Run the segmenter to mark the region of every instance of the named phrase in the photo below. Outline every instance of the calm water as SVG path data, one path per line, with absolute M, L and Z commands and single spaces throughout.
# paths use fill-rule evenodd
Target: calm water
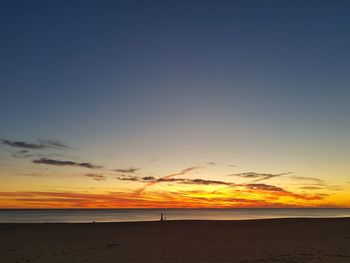
M 40 209 L 12 210 L 4 209 L 0 211 L 0 223 L 35 223 L 58 222 L 76 222 L 76 223 L 97 221 L 95 222 L 114 222 L 137 221 L 150 221 L 159 220 L 161 212 L 165 215 L 168 220 L 232 220 L 255 219 L 278 218 L 312 217 L 316 218 L 339 217 L 350 217 L 350 209 L 50 209 Z

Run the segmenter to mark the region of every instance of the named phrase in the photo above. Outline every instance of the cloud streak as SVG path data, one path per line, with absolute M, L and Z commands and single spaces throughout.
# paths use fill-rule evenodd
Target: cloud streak
M 256 190 L 268 191 L 279 192 L 284 192 L 285 190 L 283 188 L 271 185 L 265 184 L 261 184 L 261 183 L 259 184 L 245 184 L 244 186 L 249 189 Z
M 177 176 L 185 175 L 201 168 L 203 167 L 196 166 L 192 166 L 187 168 L 186 168 L 177 173 L 175 173 L 164 176 L 159 179 L 155 181 L 148 182 L 144 187 L 136 191 L 138 193 L 142 193 L 147 187 L 151 186 L 160 182 L 159 180 L 165 180 L 170 179 Z
M 321 185 L 325 184 L 325 181 L 318 178 L 310 177 L 294 176 L 289 177 L 292 179 L 306 181 L 310 181 L 317 184 Z
M 15 152 L 17 153 L 12 153 L 11 156 L 17 158 L 27 158 L 35 156 L 29 152 L 31 151 L 25 150 L 21 150 L 19 151 Z
M 136 168 L 130 167 L 131 168 L 123 169 L 114 169 L 113 171 L 117 172 L 122 173 L 132 174 L 140 170 L 140 168 Z
M 244 173 L 233 174 L 230 176 L 236 176 L 244 178 L 253 179 L 252 183 L 261 181 L 270 179 L 276 177 L 282 176 L 285 175 L 292 174 L 292 172 L 288 172 L 275 174 L 267 173 L 249 172 Z
M 84 177 L 92 178 L 93 180 L 100 181 L 104 181 L 106 180 L 106 176 L 101 174 L 95 174 L 89 173 L 87 174 L 83 174 Z
M 27 142 L 23 141 L 14 141 L 3 139 L 1 139 L 1 143 L 8 146 L 18 148 L 31 149 L 33 150 L 48 149 L 52 148 L 57 149 L 67 149 L 71 147 L 69 147 L 63 143 L 59 141 L 55 140 L 46 140 L 38 139 L 38 142 L 36 143 Z
M 146 183 L 150 184 L 163 183 L 179 183 L 183 184 L 202 185 L 234 185 L 233 183 L 221 181 L 213 180 L 199 179 L 195 179 L 175 178 L 164 177 L 160 178 L 156 178 L 152 176 L 139 177 L 135 176 L 130 176 L 126 177 L 117 177 L 117 179 L 124 181 L 129 181 Z
M 71 166 L 87 168 L 92 169 L 98 169 L 103 167 L 104 166 L 97 165 L 87 162 L 79 162 L 63 160 L 59 160 L 44 158 L 39 158 L 41 159 L 36 159 L 31 162 L 38 164 L 43 164 L 57 166 Z

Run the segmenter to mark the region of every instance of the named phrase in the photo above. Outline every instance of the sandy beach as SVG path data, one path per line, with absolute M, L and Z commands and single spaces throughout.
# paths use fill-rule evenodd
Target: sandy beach
M 182 221 L 148 222 L 72 224 L 0 224 L 0 247 L 1 263 L 16 262 L 150 262 L 154 263 L 163 262 L 238 262 L 242 263 L 265 262 L 327 262 L 331 263 L 342 262 L 350 262 L 350 218 L 337 219 L 282 219 L 239 221 Z

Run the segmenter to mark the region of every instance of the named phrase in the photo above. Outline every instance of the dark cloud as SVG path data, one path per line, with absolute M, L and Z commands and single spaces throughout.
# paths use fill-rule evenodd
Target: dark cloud
M 106 180 L 106 176 L 105 176 L 101 174 L 97 174 L 87 173 L 89 174 L 84 174 L 83 176 L 91 178 L 97 181 L 102 181 Z
M 134 173 L 140 170 L 140 168 L 136 168 L 130 167 L 132 168 L 122 169 L 114 169 L 113 171 L 121 173 Z
M 130 181 L 139 182 L 143 182 L 148 181 L 146 180 L 148 179 L 144 180 L 142 178 L 135 176 L 127 176 L 125 177 L 115 177 L 119 180 L 124 181 Z
M 46 140 L 38 139 L 38 143 L 33 143 L 21 141 L 13 141 L 2 139 L 1 138 L 1 143 L 8 146 L 20 148 L 31 149 L 35 150 L 44 149 L 54 148 L 57 149 L 68 149 L 69 147 L 63 143 L 59 141 L 51 140 Z
M 155 184 L 158 183 L 179 183 L 183 184 L 204 185 L 225 185 L 229 186 L 234 184 L 227 182 L 214 180 L 196 179 L 175 178 L 166 178 L 164 177 L 160 178 L 156 178 L 152 176 L 139 177 L 135 176 L 128 176 L 126 177 L 117 177 L 117 179 L 124 181 L 131 181 L 138 182 Z
M 284 192 L 286 191 L 282 188 L 276 186 L 265 184 L 261 184 L 261 183 L 259 184 L 245 184 L 244 186 L 249 189 L 256 190 L 269 191 L 280 192 Z
M 262 174 L 254 172 L 248 172 L 246 173 L 232 174 L 232 176 L 237 176 L 247 178 L 257 178 L 261 177 Z
M 187 179 L 185 182 L 189 184 L 193 184 L 206 185 L 232 185 L 234 184 L 222 181 L 214 180 L 197 179 L 196 179 Z
M 80 162 L 61 160 L 57 160 L 44 158 L 40 158 L 32 161 L 33 163 L 50 165 L 59 166 L 74 166 L 87 168 L 94 169 L 102 168 L 103 166 L 96 165 L 86 162 L 80 163 Z
M 210 161 L 206 163 L 208 163 L 208 165 L 216 166 L 217 164 L 217 163 Z
M 2 144 L 8 145 L 8 146 L 21 148 L 34 149 L 41 149 L 46 148 L 46 146 L 42 144 L 29 143 L 21 141 L 17 141 L 1 140 Z
M 155 180 L 156 178 L 152 176 L 146 176 L 141 178 L 145 181 Z
M 291 174 L 292 172 L 281 173 L 277 174 L 263 173 L 251 172 L 247 172 L 245 173 L 232 174 L 231 176 L 237 176 L 245 178 L 254 179 L 256 179 L 251 182 L 257 182 L 270 179 L 276 177 Z

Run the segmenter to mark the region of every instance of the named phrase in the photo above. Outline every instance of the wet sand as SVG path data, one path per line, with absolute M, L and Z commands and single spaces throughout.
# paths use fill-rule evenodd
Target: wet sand
M 278 262 L 308 262 L 350 263 L 350 218 L 337 219 L 285 219 L 234 221 L 181 221 L 112 223 L 68 224 L 0 224 L 0 262 L 4 263 L 13 262 L 62 262 L 66 263 L 75 262 L 150 262 L 154 263 L 181 262 L 236 262 L 243 263 L 267 262 L 271 263 Z

